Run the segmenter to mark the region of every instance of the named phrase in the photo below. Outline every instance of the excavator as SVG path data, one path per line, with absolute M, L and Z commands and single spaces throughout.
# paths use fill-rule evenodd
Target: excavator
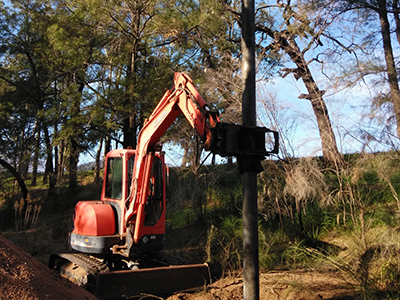
M 263 127 L 251 127 L 221 122 L 218 113 L 212 112 L 197 90 L 191 78 L 186 73 L 175 73 L 173 87 L 166 92 L 139 132 L 136 149 L 115 149 L 106 154 L 102 192 L 99 200 L 77 202 L 73 218 L 73 228 L 69 235 L 69 245 L 73 252 L 52 254 L 49 261 L 49 267 L 71 281 L 89 290 L 102 299 L 121 299 L 141 294 L 170 295 L 175 292 L 197 290 L 206 286 L 212 281 L 208 264 L 183 264 L 177 259 L 161 252 L 165 239 L 165 211 L 167 198 L 168 172 L 160 139 L 177 117 L 182 113 L 194 129 L 203 144 L 205 150 L 221 156 L 250 156 L 260 160 L 278 151 L 278 133 Z M 266 140 L 272 132 L 273 150 L 266 150 Z

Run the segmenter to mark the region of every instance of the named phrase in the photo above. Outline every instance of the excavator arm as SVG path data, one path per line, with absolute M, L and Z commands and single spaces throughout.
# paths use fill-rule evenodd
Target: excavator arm
M 249 168 L 258 172 L 262 170 L 260 161 L 270 154 L 278 152 L 278 133 L 263 127 L 249 127 L 228 123 L 221 123 L 217 112 L 210 111 L 208 106 L 195 87 L 190 77 L 183 73 L 175 73 L 173 87 L 166 92 L 148 119 L 139 133 L 130 194 L 126 202 L 126 210 L 124 219 L 127 230 L 127 253 L 132 243 L 137 244 L 142 236 L 145 214 L 145 206 L 147 202 L 151 170 L 153 159 L 152 153 L 156 150 L 157 144 L 162 136 L 178 116 L 182 113 L 197 133 L 204 145 L 205 150 L 223 156 L 238 156 L 239 172 Z M 273 133 L 273 148 L 270 152 L 265 149 L 266 141 L 265 134 Z M 241 164 L 242 156 L 250 156 L 257 162 L 250 166 Z
M 151 169 L 153 158 L 152 152 L 154 152 L 158 142 L 162 136 L 178 116 L 182 113 L 193 127 L 204 144 L 206 150 L 210 150 L 211 138 L 211 129 L 216 127 L 220 122 L 218 114 L 210 111 L 208 106 L 195 87 L 192 81 L 188 75 L 181 73 L 175 73 L 173 88 L 167 91 L 145 123 L 138 137 L 132 183 L 130 193 L 126 203 L 127 210 L 124 218 L 126 227 L 132 228 L 134 232 L 127 232 L 127 235 L 131 234 L 131 241 L 136 244 L 142 236 L 142 232 L 144 221 L 144 213 L 148 195 Z

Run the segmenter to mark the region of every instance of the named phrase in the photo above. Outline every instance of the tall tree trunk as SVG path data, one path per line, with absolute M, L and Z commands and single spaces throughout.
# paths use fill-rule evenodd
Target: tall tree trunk
M 53 162 L 53 155 L 51 142 L 49 132 L 46 124 L 45 122 L 43 128 L 46 147 L 46 156 L 47 154 L 45 170 L 48 175 L 49 179 L 49 194 L 51 194 L 55 188 L 56 180 L 54 173 Z
M 65 158 L 64 154 L 65 150 L 65 144 L 64 140 L 61 140 L 59 150 L 58 156 L 58 160 L 59 164 L 58 163 L 57 180 L 59 182 L 61 182 L 63 178 L 65 166 Z
M 27 152 L 27 150 L 25 146 L 26 141 L 25 136 L 25 132 L 23 129 L 20 134 L 20 139 L 18 159 L 17 166 L 17 171 L 21 176 L 22 178 L 26 179 L 28 171 L 30 156 Z
M 308 93 L 307 95 L 301 95 L 300 98 L 310 100 L 317 122 L 322 146 L 322 152 L 325 159 L 329 162 L 335 165 L 339 165 L 343 162 L 343 158 L 338 150 L 334 133 L 331 124 L 327 107 L 323 98 L 324 91 L 321 91 L 314 79 L 302 52 L 293 38 L 286 39 L 283 35 L 280 35 L 279 42 L 280 46 L 290 57 L 292 61 L 296 64 L 297 68 L 291 71 L 293 72 L 296 79 L 301 78 L 304 83 Z
M 94 172 L 94 184 L 98 184 L 100 181 L 100 165 L 101 161 L 100 159 L 101 155 L 101 151 L 103 142 L 103 140 L 101 137 L 98 149 L 96 153 L 95 163 Z
M 134 92 L 134 88 L 136 81 L 135 77 L 136 75 L 136 60 L 138 49 L 139 38 L 141 34 L 139 30 L 140 26 L 140 13 L 137 11 L 132 11 L 132 18 L 130 24 L 132 32 L 137 35 L 131 41 L 131 49 L 127 59 L 127 70 L 126 74 L 128 86 L 126 86 L 126 99 L 125 103 L 133 108 L 135 99 Z M 131 147 L 136 149 L 136 140 L 137 138 L 136 133 L 138 128 L 136 122 L 136 114 L 132 108 L 127 111 L 131 111 L 131 114 L 123 120 L 123 131 L 124 137 L 123 144 L 123 148 Z
M 80 125 L 77 121 L 80 115 L 80 109 L 82 94 L 84 87 L 84 83 L 78 83 L 76 94 L 72 100 L 70 115 L 71 115 L 71 127 L 73 134 L 69 138 L 69 149 L 68 153 L 69 155 L 68 159 L 69 179 L 69 188 L 73 190 L 78 186 L 77 174 L 77 170 L 80 152 L 79 147 L 79 141 L 78 143 Z
M 123 148 L 125 149 L 131 146 L 134 150 L 136 147 L 136 134 L 137 128 L 135 122 L 136 121 L 134 116 L 132 115 L 123 120 L 123 135 L 124 133 Z
M 56 144 L 54 147 L 54 174 L 56 182 L 56 184 L 58 180 L 59 162 L 59 154 L 58 147 Z M 55 124 L 54 127 L 54 136 L 57 136 L 58 130 L 57 124 Z
M 110 135 L 107 134 L 105 137 L 104 146 L 104 155 L 103 160 L 105 164 L 106 158 L 106 156 L 109 151 L 110 153 L 111 147 L 111 140 Z
M 396 35 L 399 45 L 400 43 L 400 11 L 399 2 L 398 0 L 394 0 L 393 3 L 393 8 L 394 16 L 396 27 Z
M 69 188 L 73 190 L 74 189 L 78 186 L 77 173 L 77 167 L 79 158 L 78 143 L 73 137 L 69 142 L 70 143 L 69 147 L 68 168 L 69 174 L 68 178 L 69 182 Z
M 41 128 L 40 123 L 38 119 L 36 119 L 35 122 L 34 127 L 35 139 L 34 150 L 32 166 L 32 173 L 31 186 L 36 186 L 37 184 L 38 161 L 39 160 L 40 148 L 40 136 Z
M 378 3 L 379 8 L 378 11 L 381 26 L 381 30 L 383 41 L 383 45 L 389 83 L 391 95 L 391 100 L 393 104 L 394 112 L 397 124 L 397 133 L 400 138 L 400 92 L 395 63 L 391 42 L 390 31 L 390 26 L 388 18 L 388 14 L 386 4 L 386 0 L 379 0 Z

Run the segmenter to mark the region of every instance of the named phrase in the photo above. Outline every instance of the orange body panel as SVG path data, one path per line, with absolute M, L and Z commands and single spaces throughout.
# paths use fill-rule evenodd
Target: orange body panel
M 96 201 L 80 201 L 76 204 L 75 211 L 74 224 L 74 228 L 73 233 L 86 236 L 103 236 L 115 234 L 115 217 L 114 212 L 110 204 L 105 203 Z

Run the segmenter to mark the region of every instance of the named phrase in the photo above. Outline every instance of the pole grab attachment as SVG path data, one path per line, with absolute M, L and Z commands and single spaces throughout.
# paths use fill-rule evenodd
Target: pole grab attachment
M 278 132 L 269 129 L 265 127 L 254 127 L 234 124 L 226 123 L 218 123 L 215 127 L 211 128 L 211 138 L 210 151 L 215 154 L 218 154 L 223 157 L 230 156 L 255 156 L 260 158 L 261 160 L 272 154 L 277 154 L 279 150 L 279 136 Z M 272 140 L 272 147 L 267 148 L 267 142 Z

